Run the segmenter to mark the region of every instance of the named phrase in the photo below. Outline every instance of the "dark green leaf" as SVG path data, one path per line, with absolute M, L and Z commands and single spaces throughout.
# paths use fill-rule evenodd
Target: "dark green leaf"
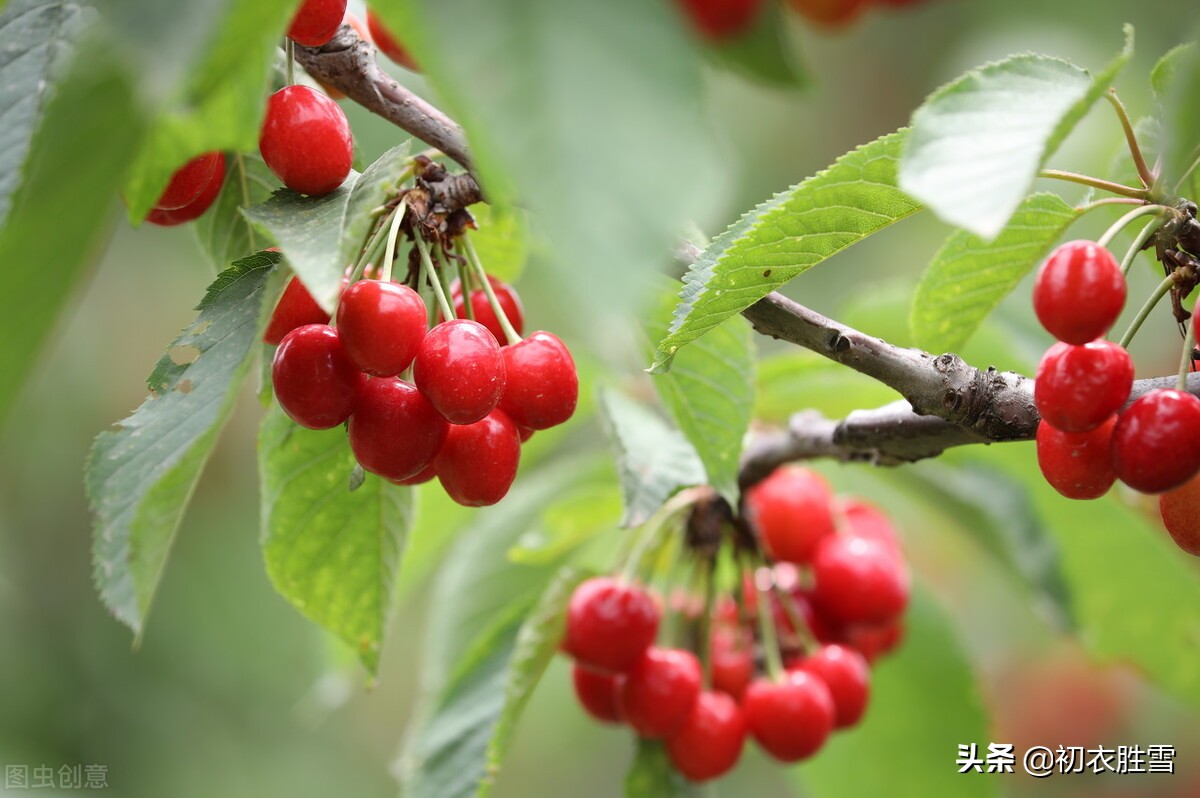
M 958 798 L 990 798 L 999 794 L 1001 781 L 985 774 L 959 775 L 954 764 L 958 744 L 978 743 L 986 747 L 990 730 L 971 668 L 943 610 L 923 591 L 917 590 L 905 618 L 906 635 L 902 647 L 872 670 L 871 699 L 865 716 L 857 727 L 834 735 L 819 754 L 792 772 L 796 780 L 812 798 L 839 798 L 843 796 L 885 796 L 892 798 L 927 798 L 931 796 L 954 796 Z
M 1132 56 L 1133 40 L 1132 28 L 1127 26 L 1125 47 L 1109 65 L 1094 77 L 1086 70 L 1059 59 L 1033 54 L 1018 55 L 975 69 L 933 93 L 913 115 L 911 136 L 900 167 L 900 186 L 927 205 L 943 220 L 989 239 L 999 234 L 1030 188 L 1040 168 L 1075 125 L 1103 93 Z
M 344 207 L 340 238 L 340 245 L 337 261 L 344 267 L 355 262 L 366 241 L 367 236 L 376 218 L 370 215 L 372 210 L 384 204 L 385 200 L 399 189 L 398 181 L 410 160 L 411 141 L 407 140 L 385 152 L 378 160 L 365 169 L 354 185 Z
M 598 397 L 598 415 L 607 435 L 614 455 L 623 498 L 624 510 L 622 525 L 627 527 L 642 524 L 673 494 L 682 488 L 705 483 L 706 476 L 703 464 L 694 448 L 678 430 L 672 428 L 649 409 L 614 391 L 602 390 Z
M 636 756 L 626 776 L 624 788 L 625 798 L 693 798 L 701 793 L 696 787 L 678 774 L 670 762 L 662 741 L 638 739 Z
M 262 483 L 262 544 L 268 573 L 277 590 L 304 614 L 348 643 L 359 655 L 370 672 L 376 671 L 413 509 L 411 488 L 395 485 L 370 475 L 356 491 L 348 484 L 357 464 L 342 427 L 317 432 L 297 426 L 276 406 L 265 417 L 259 436 L 259 467 Z
M 921 209 L 919 204 L 896 188 L 896 167 L 908 133 L 901 131 L 882 137 L 839 158 L 832 166 L 755 208 L 713 241 L 687 273 L 669 333 L 657 346 L 655 373 L 667 370 L 678 350 L 803 272 L 888 225 Z
M 808 77 L 794 51 L 784 10 L 783 4 L 765 3 L 761 8 L 753 27 L 745 33 L 726 41 L 715 43 L 710 47 L 709 52 L 717 63 L 764 84 L 780 88 L 799 88 L 808 85 Z
M 236 262 L 211 285 L 199 306 L 197 319 L 172 343 L 172 351 L 195 351 L 195 360 L 181 365 L 165 354 L 148 380 L 152 393 L 133 414 L 97 438 L 87 464 L 87 489 L 95 516 L 94 535 L 95 580 L 105 602 L 116 616 L 140 634 L 184 510 L 247 373 L 260 335 L 265 283 L 279 256 L 262 252 Z
M 241 209 L 267 201 L 279 183 L 258 155 L 236 153 L 227 158 L 228 171 L 225 183 L 216 202 L 192 227 L 202 252 L 215 270 L 222 270 L 232 261 L 249 253 L 263 249 L 274 244 L 274 239 L 255 233 L 248 221 L 241 213 Z
M 341 256 L 341 238 L 346 209 L 359 175 L 353 171 L 339 189 L 323 197 L 307 197 L 287 189 L 280 189 L 266 202 L 243 210 L 243 214 L 256 227 L 275 239 L 292 269 L 319 304 L 328 312 L 332 309 L 340 292 L 346 265 Z
M 1008 295 L 1051 248 L 1081 212 L 1054 194 L 1040 193 L 1026 198 L 1016 210 L 1000 234 L 989 241 L 962 229 L 952 233 L 923 274 L 914 297 L 910 319 L 913 333 L 919 346 L 933 352 L 957 351 L 972 335 L 986 316 Z

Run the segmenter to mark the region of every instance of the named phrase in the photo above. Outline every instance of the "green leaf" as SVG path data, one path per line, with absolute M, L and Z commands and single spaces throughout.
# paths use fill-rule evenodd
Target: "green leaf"
M 257 236 L 248 221 L 241 213 L 241 209 L 267 201 L 279 182 L 258 155 L 236 153 L 227 158 L 228 171 L 225 183 L 215 203 L 192 227 L 201 251 L 216 271 L 222 270 L 232 261 L 251 252 L 257 251 L 275 243 L 273 238 L 268 240 L 260 232 Z
M 666 500 L 680 489 L 706 483 L 705 468 L 695 449 L 679 431 L 671 427 L 649 409 L 614 391 L 602 389 L 597 397 L 598 416 L 608 438 L 615 458 L 624 506 L 621 526 L 630 527 L 644 523 Z
M 1104 93 L 1133 54 L 1133 31 L 1126 25 L 1124 49 L 1097 75 L 1060 59 L 1034 54 L 1017 55 L 973 70 L 933 93 L 913 114 L 911 136 L 900 167 L 900 186 L 946 221 L 989 240 L 1000 233 L 1029 190 L 1040 168 L 1091 106 Z
M 699 789 L 678 774 L 670 762 L 663 743 L 659 741 L 638 738 L 635 757 L 626 776 L 624 787 L 625 798 L 692 798 L 700 794 Z
M 1200 109 L 1196 109 L 1196 98 L 1200 90 L 1200 50 L 1194 45 L 1176 48 L 1160 61 L 1152 74 L 1152 81 L 1162 107 L 1164 138 L 1162 173 L 1168 190 L 1172 189 L 1200 154 Z
M 519 210 L 498 208 L 485 204 L 476 204 L 470 209 L 477 222 L 478 229 L 470 234 L 477 252 L 488 273 L 501 280 L 512 282 L 519 277 L 524 267 L 529 248 L 529 235 L 524 216 Z
M 1197 57 L 1197 44 L 1193 42 L 1188 42 L 1176 46 L 1163 55 L 1151 70 L 1150 78 L 1151 86 L 1160 105 L 1169 102 L 1169 97 L 1173 84 L 1180 72 L 1191 67 L 1191 62 Z
M 841 418 L 858 409 L 880 406 L 900 398 L 898 393 L 875 380 L 811 352 L 797 350 L 776 354 L 759 361 L 755 409 L 753 413 L 755 419 L 782 423 L 798 410 L 807 409 L 817 410 L 829 418 Z
M 669 333 L 659 344 L 653 373 L 666 371 L 678 350 L 807 270 L 888 225 L 921 209 L 919 204 L 896 188 L 896 167 L 908 133 L 901 131 L 882 137 L 839 158 L 832 166 L 751 210 L 712 243 L 688 271 Z
M 178 364 L 169 353 L 161 358 L 147 382 L 152 393 L 137 410 L 113 430 L 102 432 L 97 438 L 87 464 L 86 484 L 94 515 L 94 562 L 97 587 L 110 610 L 140 635 L 178 526 L 201 472 L 231 411 L 259 340 L 266 278 L 279 260 L 274 253 L 261 253 L 242 259 L 218 276 L 200 303 L 196 320 L 172 343 L 172 352 L 195 352 L 194 361 Z
M 936 254 L 920 280 L 913 301 L 910 321 L 918 346 L 934 352 L 956 351 L 962 347 L 986 317 L 1041 260 L 1081 212 L 1052 193 L 1037 193 L 1023 200 L 999 235 L 989 241 L 965 230 L 954 231 Z
M 262 483 L 262 544 L 268 573 L 277 590 L 308 617 L 351 645 L 371 673 L 376 671 L 413 509 L 411 488 L 394 485 L 372 475 L 354 492 L 347 483 L 357 464 L 342 427 L 317 432 L 297 426 L 276 406 L 264 418 L 259 437 L 259 467 Z
M 943 610 L 924 591 L 916 590 L 905 618 L 906 637 L 901 647 L 872 670 L 871 699 L 865 716 L 857 727 L 834 735 L 819 754 L 792 772 L 795 782 L 814 798 L 887 795 L 891 798 L 922 798 L 953 795 L 957 798 L 990 798 L 999 794 L 1000 781 L 982 774 L 959 775 L 953 761 L 959 744 L 986 744 L 990 730 L 972 670 Z
M 539 525 L 523 534 L 508 552 L 508 559 L 514 563 L 539 564 L 556 562 L 603 532 L 610 530 L 615 526 L 622 513 L 622 498 L 617 488 L 607 482 L 584 485 L 560 499 L 545 509 Z
M 752 29 L 737 37 L 711 45 L 708 52 L 716 63 L 763 84 L 778 88 L 801 88 L 809 85 L 808 77 L 794 52 L 782 5 L 773 3 L 763 4 Z
M 158 92 L 153 106 L 156 114 L 150 135 L 129 175 L 123 192 L 131 222 L 138 223 L 145 217 L 174 172 L 188 160 L 208 150 L 255 151 L 278 43 L 296 6 L 294 0 L 198 0 L 196 9 L 169 14 L 169 21 L 146 0 L 113 0 L 99 5 L 121 45 L 130 47 L 135 58 L 144 59 L 156 80 L 145 80 L 150 92 Z M 166 44 L 179 39 L 179 30 L 171 30 L 171 24 L 187 33 L 188 44 L 167 49 Z
M 750 324 L 743 318 L 733 316 L 676 357 L 671 371 L 653 376 L 654 384 L 667 409 L 704 464 L 708 483 L 734 507 L 738 501 L 738 467 L 744 439 L 748 430 L 754 403 L 755 373 L 755 349 Z M 650 338 L 660 340 L 666 335 L 673 296 L 663 295 L 668 301 L 649 328 Z
M 370 215 L 372 210 L 384 204 L 387 198 L 399 188 L 398 181 L 410 161 L 411 140 L 406 140 L 400 144 L 390 149 L 364 170 L 353 187 L 345 203 L 341 222 L 340 245 L 337 261 L 342 267 L 354 263 L 366 242 L 366 238 L 376 218 Z
M 357 173 L 353 171 L 341 187 L 330 194 L 320 197 L 307 197 L 287 189 L 279 189 L 267 202 L 242 210 L 243 215 L 256 227 L 275 239 L 292 269 L 322 308 L 328 312 L 332 309 L 340 292 L 346 264 L 342 259 L 342 229 L 348 203 L 358 179 Z

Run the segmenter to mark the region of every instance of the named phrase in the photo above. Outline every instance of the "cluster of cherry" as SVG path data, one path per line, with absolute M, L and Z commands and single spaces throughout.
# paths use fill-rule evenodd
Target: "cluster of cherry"
M 746 573 L 739 588 L 713 602 L 706 640 L 697 640 L 693 648 L 707 652 L 705 669 L 692 649 L 656 646 L 662 611 L 656 595 L 624 578 L 598 577 L 578 586 L 568 606 L 563 650 L 574 659 L 573 682 L 578 702 L 591 717 L 606 723 L 626 723 L 643 738 L 664 739 L 670 762 L 686 778 L 699 782 L 719 777 L 736 765 L 748 735 L 779 762 L 795 762 L 816 754 L 834 730 L 852 727 L 862 719 L 869 698 L 870 663 L 896 646 L 903 635 L 902 618 L 909 596 L 908 572 L 892 524 L 881 511 L 857 500 L 837 500 L 821 477 L 808 469 L 784 466 L 746 493 L 744 518 L 773 562 Z M 703 598 L 679 595 L 670 602 L 670 610 L 693 622 L 706 612 Z
M 677 0 L 699 34 L 710 40 L 719 41 L 736 37 L 749 31 L 770 0 Z M 828 27 L 840 27 L 850 24 L 872 5 L 895 7 L 914 5 L 924 0 L 786 0 L 789 7 L 809 22 Z
M 1118 479 L 1136 491 L 1161 495 L 1160 504 L 1164 507 L 1184 501 L 1189 510 L 1195 509 L 1197 489 L 1185 490 L 1187 500 L 1172 495 L 1200 473 L 1200 399 L 1186 391 L 1167 388 L 1153 390 L 1128 403 L 1135 378 L 1133 361 L 1124 347 L 1104 338 L 1124 307 L 1127 290 L 1124 276 L 1112 253 L 1094 242 L 1080 240 L 1060 244 L 1041 266 L 1035 280 L 1033 307 L 1044 328 L 1059 340 L 1046 351 L 1037 369 L 1034 396 L 1041 418 L 1037 434 L 1037 458 L 1044 477 L 1060 494 L 1073 499 L 1095 499 L 1105 494 Z M 1200 534 L 1194 512 L 1178 514 L 1181 520 L 1173 524 L 1169 510 L 1163 511 L 1168 527 L 1184 549 L 1200 556 Z M 1179 533 L 1187 526 L 1186 541 Z

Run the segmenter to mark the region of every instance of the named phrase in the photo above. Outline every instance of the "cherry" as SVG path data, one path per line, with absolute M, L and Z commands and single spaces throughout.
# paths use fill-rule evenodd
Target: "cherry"
M 448 425 L 423 395 L 411 384 L 397 378 L 372 378 L 363 385 L 354 412 L 349 419 L 348 436 L 351 449 L 364 469 L 393 481 L 404 480 L 417 476 L 431 463 L 447 436 Z
M 581 664 L 591 669 L 606 672 L 623 672 L 629 670 L 653 643 L 656 637 L 661 613 L 653 598 L 641 588 L 608 577 L 597 577 L 585 581 L 576 588 L 568 604 L 564 649 Z
M 425 304 L 418 293 L 410 287 L 397 283 L 365 279 L 352 284 L 344 293 L 337 309 L 337 324 L 350 357 L 364 372 L 377 376 L 390 376 L 398 374 L 410 365 L 417 353 L 426 332 L 427 313 Z
M 572 678 L 576 696 L 580 704 L 591 717 L 606 723 L 618 723 L 622 721 L 618 704 L 618 676 L 595 672 L 575 663 L 572 668 Z
M 856 536 L 873 539 L 885 545 L 901 557 L 898 533 L 888 516 L 877 507 L 856 498 L 848 498 L 837 501 L 836 506 L 846 531 Z
M 286 335 L 275 353 L 272 365 L 272 381 L 276 397 L 283 410 L 298 424 L 311 429 L 327 429 L 345 422 L 350 415 L 365 378 L 354 366 L 346 355 L 337 331 L 324 324 L 310 324 L 295 329 Z
M 811 22 L 828 27 L 840 27 L 848 24 L 857 18 L 867 4 L 868 0 L 788 0 L 791 8 Z
M 443 488 L 454 501 L 465 506 L 491 506 L 505 497 L 515 478 L 520 458 L 520 440 L 516 427 L 503 411 L 495 410 L 482 420 L 466 425 L 450 425 L 446 438 L 434 461 L 436 473 Z
M 851 627 L 844 632 L 845 642 L 865 657 L 868 662 L 873 662 L 892 651 L 903 641 L 905 630 L 903 623 L 899 619 L 880 625 L 860 625 Z
M 353 140 L 349 124 L 341 108 L 329 97 L 310 87 L 292 84 L 277 91 L 269 99 L 259 141 L 260 153 L 270 169 L 288 188 L 302 194 L 321 196 L 336 190 L 345 180 L 351 170 L 353 155 Z
M 264 343 L 277 346 L 288 332 L 306 324 L 327 324 L 331 318 L 317 303 L 297 276 L 293 276 L 287 284 L 272 314 L 263 336 Z
M 843 640 L 845 631 L 841 623 L 834 619 L 818 605 L 812 592 L 808 590 L 797 589 L 791 593 L 808 629 L 816 640 L 822 643 L 839 642 Z
M 779 683 L 759 678 L 747 688 L 742 705 L 749 731 L 764 750 L 778 760 L 790 763 L 805 759 L 820 749 L 832 731 L 835 719 L 835 704 L 828 687 L 818 678 L 804 671 L 786 671 Z
M 379 50 L 391 60 L 406 69 L 416 72 L 420 71 L 419 65 L 407 50 L 383 24 L 377 15 L 369 9 L 367 15 L 367 22 L 372 39 Z
M 1120 414 L 1113 433 L 1112 444 L 1113 465 L 1117 476 L 1128 486 L 1143 493 L 1161 493 L 1181 486 L 1195 475 L 1200 467 L 1200 399 L 1186 392 L 1162 388 L 1139 398 Z
M 503 393 L 506 382 L 505 364 L 497 341 L 483 325 L 466 319 L 455 319 L 436 325 L 422 340 L 413 364 L 414 383 L 451 424 L 471 424 L 482 419 L 496 407 Z
M 685 650 L 652 647 L 646 650 L 621 680 L 618 698 L 621 715 L 640 736 L 648 738 L 668 737 L 678 730 L 687 719 L 700 693 L 702 680 L 700 664 L 695 655 Z
M 1159 495 L 1159 511 L 1165 527 L 1179 548 L 1191 555 L 1200 557 L 1200 476 L 1191 479 L 1179 487 Z
M 193 221 L 203 215 L 217 199 L 221 192 L 226 172 L 225 158 L 222 156 L 217 159 L 216 166 L 207 184 L 196 198 L 182 207 L 174 210 L 152 209 L 146 217 L 147 222 L 160 226 L 173 226 Z
M 415 475 L 404 479 L 390 480 L 393 484 L 412 486 L 426 483 L 434 479 L 436 476 L 435 462 L 432 462 Z
M 1045 422 L 1063 432 L 1086 432 L 1103 424 L 1110 415 L 1122 407 L 1129 396 L 1134 377 L 1134 365 L 1126 350 L 1111 341 L 1097 340 L 1081 346 L 1057 343 L 1048 349 L 1038 366 L 1034 391 L 1034 401 Z
M 754 665 L 750 644 L 744 631 L 739 627 L 722 625 L 713 628 L 710 653 L 711 678 L 713 688 L 731 696 L 739 701 L 753 677 Z
M 523 333 L 524 324 L 522 304 L 516 291 L 511 285 L 489 275 L 488 280 L 506 317 L 519 336 Z M 502 327 L 488 300 L 484 289 L 473 289 L 469 294 L 472 312 L 474 319 L 485 326 L 502 346 L 507 345 L 507 339 Z M 456 315 L 461 318 L 466 316 L 466 302 L 463 297 L 461 281 L 455 280 L 451 285 L 451 295 Z
M 305 0 L 291 21 L 286 35 L 298 44 L 310 47 L 318 47 L 330 41 L 341 25 L 346 12 L 347 0 Z
M 507 385 L 499 406 L 519 425 L 535 430 L 547 429 L 569 420 L 575 409 L 578 396 L 578 376 L 570 352 L 558 337 L 548 332 L 538 331 L 519 342 L 502 349 L 507 373 Z
M 840 534 L 824 539 L 819 546 L 813 560 L 813 573 L 816 581 L 814 599 L 821 609 L 842 623 L 883 623 L 898 617 L 906 607 L 909 593 L 909 580 L 906 568 L 885 545 L 877 541 L 848 534 Z
M 1104 335 L 1116 320 L 1125 304 L 1127 289 L 1120 267 L 1110 252 L 1093 241 L 1077 240 L 1059 245 L 1041 266 L 1037 274 L 1033 291 L 1033 304 L 1036 315 L 1047 331 L 1066 344 L 1083 345 Z
M 211 183 L 219 163 L 223 163 L 225 157 L 219 152 L 207 152 L 191 160 L 175 171 L 154 207 L 161 210 L 178 210 L 188 205 L 197 199 Z
M 845 728 L 857 724 L 865 711 L 869 695 L 869 666 L 864 656 L 852 648 L 835 644 L 824 646 L 800 662 L 798 668 L 822 680 L 829 689 L 835 708 L 835 728 Z
M 770 476 L 753 486 L 746 494 L 746 515 L 757 530 L 763 543 L 772 557 L 779 561 L 803 564 L 808 562 L 821 539 L 836 532 L 831 507 L 833 496 L 827 482 L 816 472 L 798 466 L 785 466 L 776 469 Z
M 730 771 L 737 763 L 744 747 L 747 730 L 744 714 L 734 699 L 723 692 L 700 692 L 683 724 L 666 742 L 667 755 L 675 769 L 691 781 L 700 782 L 716 778 Z
M 1059 431 L 1047 423 L 1039 424 L 1036 436 L 1037 460 L 1043 475 L 1049 484 L 1064 497 L 1080 500 L 1095 499 L 1107 493 L 1116 479 L 1111 456 L 1111 440 L 1118 416 L 1112 415 L 1098 427 L 1087 432 L 1073 433 Z
M 761 0 L 677 0 L 699 33 L 712 40 L 719 40 L 733 37 L 747 30 L 756 18 L 762 6 Z

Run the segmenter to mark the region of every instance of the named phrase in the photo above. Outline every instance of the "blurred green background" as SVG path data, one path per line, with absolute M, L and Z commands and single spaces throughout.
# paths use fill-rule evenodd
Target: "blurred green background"
M 89 516 L 80 474 L 92 437 L 142 401 L 145 376 L 213 278 L 185 229 L 130 229 L 113 198 L 114 233 L 83 290 L 78 292 L 0 436 L 0 764 L 106 764 L 110 794 L 126 797 L 395 795 L 391 769 L 416 692 L 427 577 L 410 580 L 384 656 L 378 685 L 370 688 L 350 658 L 274 593 L 264 573 L 259 549 L 254 434 L 261 410 L 248 391 L 195 493 L 141 646 L 103 609 L 91 585 Z M 1122 22 L 1137 26 L 1137 56 L 1117 86 L 1134 116 L 1151 112 L 1147 69 L 1196 24 L 1195 0 L 1131 3 L 1108 0 L 933 0 L 901 11 L 872 10 L 848 30 L 827 33 L 788 17 L 797 51 L 814 76 L 812 88 L 800 93 L 763 89 L 717 69 L 706 74 L 708 115 L 722 142 L 720 191 L 701 227 L 715 233 L 742 211 L 829 163 L 847 149 L 900 127 L 928 92 L 972 66 L 1022 50 L 1045 52 L 1096 69 L 1120 47 Z M 821 467 L 838 486 L 884 505 L 899 518 L 914 565 L 952 614 L 994 718 L 989 741 L 1031 744 L 1175 744 L 1177 776 L 986 777 L 1009 795 L 1200 796 L 1200 723 L 1194 710 L 1152 688 L 1130 668 L 1092 663 L 961 529 L 970 520 L 932 516 L 900 481 L 883 478 L 866 467 Z M 495 796 L 617 796 L 632 747 L 629 733 L 597 728 L 569 700 L 568 670 L 557 661 L 534 697 Z M 789 286 L 790 293 L 817 309 L 903 343 L 908 295 L 948 228 L 927 214 L 875 237 Z M 1027 288 L 1011 297 L 973 349 L 974 357 L 1028 370 L 1048 341 L 1030 325 Z M 530 329 L 560 329 L 574 350 L 625 363 L 631 376 L 641 364 L 624 353 L 612 354 L 602 331 L 582 327 L 539 281 L 536 262 L 520 283 Z M 1121 143 L 1114 116 L 1098 106 L 1052 161 L 1052 166 L 1105 172 Z M 799 795 L 796 784 L 749 749 L 742 767 L 720 787 L 722 795 Z M 1133 350 L 1142 376 L 1172 372 L 1178 355 L 1173 328 L 1163 313 Z M 364 159 L 370 160 L 397 141 L 396 130 L 359 109 L 347 107 Z M 1034 470 L 1031 445 L 979 453 Z M 1098 234 L 1116 212 L 1096 214 L 1072 230 L 1072 237 Z M 1144 294 L 1156 281 L 1151 268 L 1136 269 L 1130 297 Z M 1090 518 L 1077 534 L 1096 535 L 1095 523 L 1121 524 L 1124 517 Z M 436 529 L 438 503 L 426 502 L 422 522 Z M 401 80 L 424 92 L 422 80 L 396 70 Z M 28 265 L 55 280 L 54 263 Z M 938 752 L 951 769 L 955 751 Z M 1116 608 L 1137 617 L 1138 606 Z

